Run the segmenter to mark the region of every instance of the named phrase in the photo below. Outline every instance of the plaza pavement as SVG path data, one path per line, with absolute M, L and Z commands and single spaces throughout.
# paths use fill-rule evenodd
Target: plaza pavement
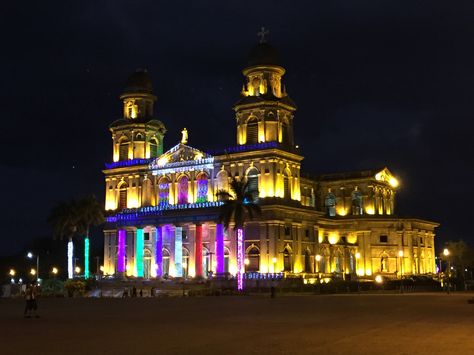
M 0 299 L 0 354 L 242 354 L 474 354 L 474 305 L 467 302 L 474 294 L 438 294 L 371 295 L 363 294 L 339 295 L 303 295 L 281 296 L 271 300 L 268 295 L 173 298 L 97 299 L 39 299 L 39 319 L 22 318 L 23 300 Z

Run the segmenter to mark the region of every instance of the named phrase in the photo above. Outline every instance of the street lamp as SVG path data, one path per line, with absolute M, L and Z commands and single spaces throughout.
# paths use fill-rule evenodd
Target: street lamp
M 76 274 L 80 274 L 81 270 L 82 269 L 78 266 L 75 267 L 75 272 Z
M 39 283 L 39 254 L 37 254 L 36 257 L 36 270 L 37 280 Z M 34 256 L 32 252 L 28 252 L 27 255 L 27 256 L 29 259 L 33 259 Z
M 403 250 L 399 250 L 398 254 L 400 263 L 400 281 L 401 279 L 400 286 L 400 293 L 403 293 L 403 265 L 404 261 L 403 258 L 404 254 Z
M 30 273 L 33 277 L 34 276 L 36 275 L 36 270 L 33 268 L 31 268 Z
M 315 256 L 315 259 L 317 263 L 317 268 L 319 274 L 321 272 L 320 268 L 321 254 L 320 256 L 319 254 Z
M 448 274 L 447 272 L 448 277 L 447 288 L 447 292 L 449 295 L 450 291 L 450 284 L 451 272 L 451 268 L 450 259 L 448 258 L 450 254 L 450 252 L 448 248 L 444 248 L 443 253 L 443 254 L 446 258 L 448 261 Z
M 52 273 L 55 277 L 58 273 L 58 269 L 55 267 L 53 267 L 52 269 Z
M 402 278 L 403 275 L 403 258 L 404 254 L 403 250 L 399 250 L 398 254 L 399 258 L 400 268 L 400 274 Z
M 13 277 L 16 275 L 16 271 L 14 269 L 10 269 L 9 271 L 9 275 Z

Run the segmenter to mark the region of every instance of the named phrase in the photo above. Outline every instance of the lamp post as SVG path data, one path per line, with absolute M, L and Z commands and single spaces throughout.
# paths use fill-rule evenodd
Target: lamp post
M 404 254 L 403 250 L 399 250 L 398 254 L 399 258 L 400 266 L 400 293 L 403 293 L 403 258 Z
M 447 292 L 449 295 L 450 291 L 450 287 L 451 267 L 450 259 L 448 258 L 450 254 L 449 249 L 445 248 L 444 247 L 443 254 L 446 258 L 448 261 L 448 270 L 447 274 L 448 278 L 447 285 Z
M 39 271 L 39 254 L 37 254 L 36 257 L 36 273 L 35 271 L 37 281 L 39 282 L 40 278 L 38 277 L 40 276 Z M 32 252 L 28 252 L 27 255 L 28 258 L 31 259 L 35 256 L 33 254 Z M 33 272 L 32 275 L 34 275 Z
M 275 257 L 272 258 L 273 269 L 273 273 L 276 273 L 277 272 L 276 269 L 277 258 Z

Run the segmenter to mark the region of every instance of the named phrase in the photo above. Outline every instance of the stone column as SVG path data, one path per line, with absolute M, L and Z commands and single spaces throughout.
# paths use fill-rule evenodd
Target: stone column
M 125 242 L 126 244 L 126 230 L 122 229 L 118 229 L 118 240 L 117 245 L 118 243 L 117 262 L 117 271 L 118 273 L 123 275 L 125 273 L 126 269 L 125 261 L 126 257 Z
M 144 255 L 144 232 L 143 228 L 137 228 L 135 242 L 135 271 L 136 277 L 144 277 L 143 259 Z
M 164 227 L 158 226 L 156 228 L 155 253 L 155 255 L 156 273 L 157 277 L 162 277 L 163 275 L 163 252 L 162 254 L 163 246 L 163 233 L 162 228 Z
M 202 234 L 202 225 L 200 224 L 196 224 L 195 243 L 195 276 L 198 277 L 202 277 L 203 275 L 203 261 L 202 257 L 203 255 Z
M 175 267 L 174 273 L 175 277 L 182 277 L 183 275 L 182 258 L 182 227 L 180 226 L 176 226 L 175 228 L 174 249 L 174 269 Z
M 215 245 L 216 251 L 215 249 L 216 261 L 216 272 L 219 276 L 219 274 L 223 274 L 225 271 L 224 250 L 224 228 L 223 224 L 216 224 L 216 240 Z

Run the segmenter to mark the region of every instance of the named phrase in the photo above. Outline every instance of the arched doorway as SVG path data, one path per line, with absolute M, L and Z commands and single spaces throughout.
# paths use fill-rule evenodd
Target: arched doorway
M 149 249 L 145 249 L 144 251 L 143 260 L 143 269 L 144 275 L 143 273 L 145 279 L 149 279 L 151 277 L 152 271 L 152 254 L 150 250 Z
M 230 251 L 226 246 L 224 249 L 224 271 L 225 273 L 229 273 L 230 267 Z
M 210 266 L 210 259 L 211 255 L 208 249 L 204 247 L 203 246 L 202 254 L 203 272 L 206 277 L 209 276 L 209 272 L 211 271 Z
M 304 263 L 305 267 L 304 269 L 306 273 L 312 273 L 312 269 L 311 256 L 310 251 L 307 249 L 306 248 L 305 254 L 305 258 Z
M 284 251 L 283 252 L 283 261 L 284 271 L 286 272 L 290 272 L 292 271 L 291 262 L 291 250 L 289 247 L 285 247 Z
M 162 252 L 162 269 L 163 275 L 166 279 L 169 275 L 170 263 L 170 254 L 168 250 L 167 249 L 163 249 Z
M 185 279 L 186 278 L 188 277 L 189 265 L 189 252 L 187 249 L 183 248 L 182 251 L 182 267 L 183 271 L 182 275 Z

